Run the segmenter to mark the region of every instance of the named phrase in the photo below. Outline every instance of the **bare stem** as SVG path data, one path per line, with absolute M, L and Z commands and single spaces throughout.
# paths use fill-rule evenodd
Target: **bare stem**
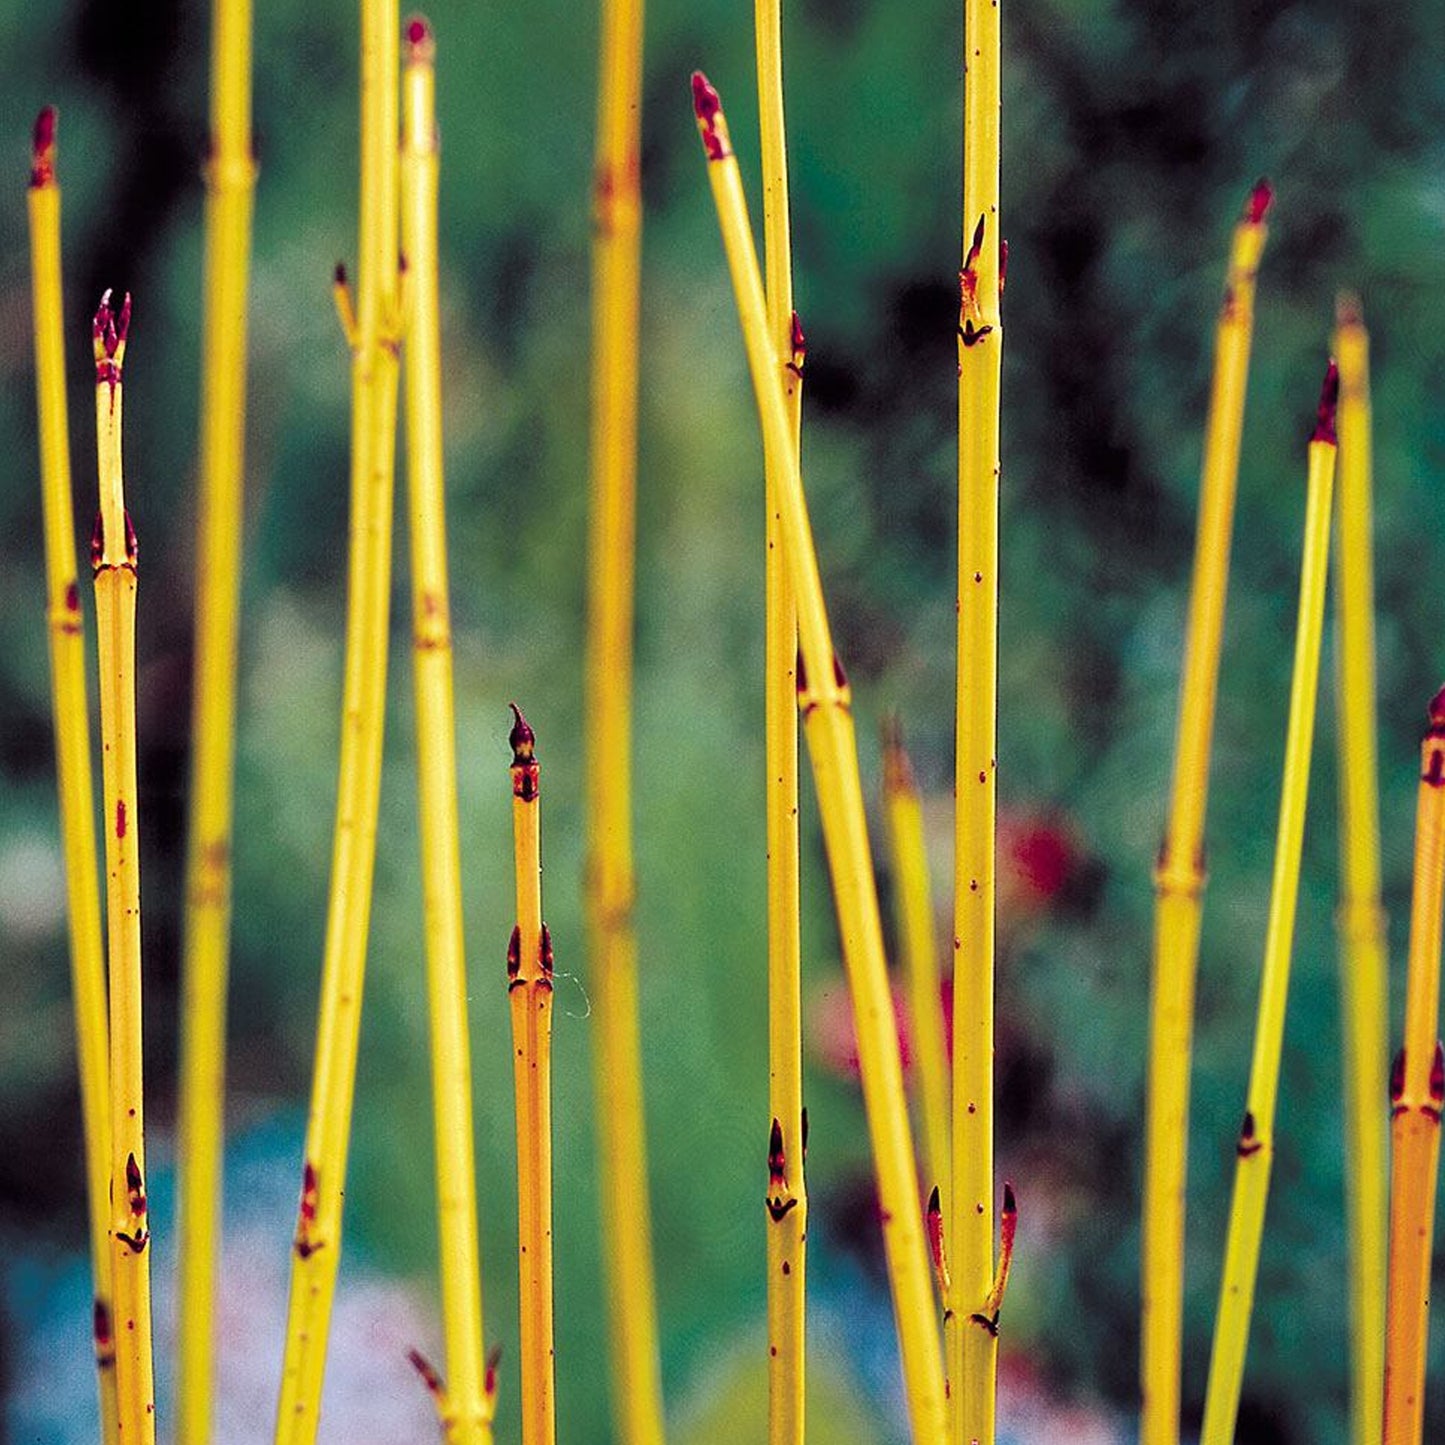
M 65 872 L 74 1016 L 85 1148 L 90 1249 L 94 1287 L 94 1340 L 100 1392 L 103 1437 L 107 1445 L 116 1445 L 118 1426 L 114 1363 L 109 1225 L 110 1148 L 108 1004 L 100 904 L 84 636 L 74 535 L 65 372 L 59 189 L 56 179 L 56 115 L 49 107 L 36 119 L 29 200 L 36 375 L 46 566 L 46 603 L 60 818 Z

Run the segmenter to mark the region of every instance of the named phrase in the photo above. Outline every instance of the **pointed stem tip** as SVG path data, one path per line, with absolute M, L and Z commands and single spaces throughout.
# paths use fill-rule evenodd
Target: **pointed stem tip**
M 965 259 L 965 270 L 973 270 L 982 250 L 985 232 L 986 216 L 980 215 L 972 237 L 970 246 Z
M 946 1304 L 948 1296 L 951 1292 L 948 1266 L 944 1239 L 940 1188 L 936 1183 L 932 1188 L 928 1200 L 925 1217 L 926 1231 L 931 1260 L 939 1290 Z
M 93 336 L 97 362 L 113 361 L 119 364 L 127 338 L 131 312 L 131 295 L 126 293 L 118 313 L 111 308 L 112 291 L 109 287 L 103 295 L 93 321 Z
M 1332 357 L 1328 364 L 1322 385 L 1315 427 L 1311 436 L 1311 442 L 1321 442 L 1331 445 L 1337 445 L 1336 419 L 1339 388 L 1339 374 L 1336 362 Z
M 411 17 L 403 28 L 408 49 L 407 64 L 430 64 L 434 61 L 435 49 L 434 36 L 430 25 L 426 18 L 418 14 Z
M 1445 685 L 1432 698 L 1428 708 L 1428 716 L 1430 724 L 1430 733 L 1435 734 L 1445 733 Z
M 512 702 L 508 705 L 514 715 L 515 721 L 509 735 L 509 742 L 514 754 L 514 764 L 530 762 L 533 758 L 535 746 L 535 734 L 516 703 Z
M 791 313 L 791 366 L 795 373 L 801 373 L 806 358 L 807 350 L 806 337 L 796 310 Z
M 122 380 L 124 354 L 131 312 L 131 296 L 126 294 L 118 314 L 114 312 L 111 305 L 112 291 L 108 288 L 103 295 L 93 321 L 93 341 L 97 385 L 108 384 L 114 390 Z
M 1271 185 L 1267 179 L 1262 178 L 1257 181 L 1248 198 L 1245 209 L 1245 220 L 1252 225 L 1259 225 L 1263 223 L 1274 199 L 1274 193 Z
M 707 156 L 710 161 L 720 161 L 732 154 L 719 94 L 701 71 L 695 71 L 691 78 L 694 111 Z
M 33 137 L 31 181 L 32 188 L 42 188 L 53 184 L 56 141 L 56 124 L 57 114 L 54 106 L 46 106 L 38 115 L 34 125 Z

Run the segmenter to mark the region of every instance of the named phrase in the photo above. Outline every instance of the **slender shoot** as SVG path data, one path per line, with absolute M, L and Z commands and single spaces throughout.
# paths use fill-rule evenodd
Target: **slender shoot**
M 403 250 L 408 259 L 405 395 L 419 818 L 436 1149 L 441 1304 L 446 1348 L 446 1384 L 435 1389 L 448 1445 L 490 1445 L 492 1408 L 484 1387 L 484 1346 L 470 1055 L 461 884 L 453 675 L 444 490 L 437 222 L 438 154 L 434 97 L 434 41 L 428 22 L 415 16 L 406 24 L 401 182 Z
M 932 1179 L 941 1191 L 949 1175 L 949 1077 L 941 998 L 941 983 L 936 950 L 932 894 L 920 796 L 899 723 L 895 718 L 883 731 L 883 790 L 885 823 L 896 898 L 897 916 L 908 994 L 909 1021 L 922 1122 L 924 1179 Z
M 718 95 L 703 75 L 693 74 L 694 106 L 736 299 L 767 452 L 779 478 L 778 504 L 782 514 L 784 546 L 798 608 L 801 663 L 798 673 L 798 699 L 815 780 L 856 1025 L 862 1087 L 879 1188 L 880 1218 L 900 1343 L 905 1389 L 915 1443 L 933 1445 L 945 1440 L 946 1424 L 941 1352 L 931 1290 L 923 1217 L 859 774 L 849 685 L 833 646 L 802 487 L 740 175 Z
M 1336 449 L 1337 370 L 1330 361 L 1308 454 L 1308 482 L 1299 608 L 1274 869 L 1253 1054 L 1245 1113 L 1239 1138 L 1232 1201 L 1207 1388 L 1201 1445 L 1229 1445 L 1234 1436 L 1263 1230 L 1273 1152 L 1275 1116 L 1299 880 L 1321 650 Z
M 592 264 L 591 465 L 587 622 L 585 773 L 585 919 L 595 1030 L 593 1047 L 604 1282 L 612 1373 L 612 1414 L 619 1445 L 662 1445 L 663 1421 L 643 1097 L 636 942 L 633 929 L 634 875 L 631 811 L 631 717 L 641 221 L 640 138 L 643 43 L 643 0 L 603 0 L 600 30 L 600 84 L 594 188 L 594 235 Z
M 128 294 L 117 313 L 106 291 L 93 324 L 100 510 L 91 547 L 97 612 L 102 741 L 103 808 L 107 889 L 111 1126 L 110 1231 L 118 1434 L 127 1444 L 154 1445 L 155 1436 L 149 1221 L 145 1175 L 138 791 L 135 687 L 136 537 L 125 507 L 122 459 L 123 374 L 131 305 Z
M 1371 432 L 1367 335 L 1356 299 L 1342 296 L 1338 306 L 1335 346 L 1340 372 L 1336 674 L 1340 777 L 1341 897 L 1338 915 L 1342 1000 L 1352 1362 L 1351 1437 L 1355 1445 L 1380 1445 L 1384 1360 L 1386 1169 L 1385 1123 L 1377 1103 L 1386 1090 L 1387 988 L 1386 917 L 1381 903 L 1372 542 Z
M 1429 730 L 1424 740 L 1418 798 L 1414 877 L 1403 1052 L 1396 1059 L 1390 1088 L 1392 1107 L 1392 1148 L 1383 1434 L 1385 1445 L 1418 1445 L 1422 1442 L 1434 1218 L 1438 1177 L 1441 1111 L 1445 1104 L 1445 1061 L 1438 1038 L 1441 959 L 1442 894 L 1445 890 L 1445 691 L 1431 701 Z
M 107 989 L 102 937 L 84 641 L 74 533 L 66 393 L 60 231 L 60 191 L 55 177 L 56 113 L 47 106 L 36 121 L 28 198 L 42 502 L 46 561 L 46 606 L 61 835 L 65 871 L 73 1002 L 86 1163 L 87 1199 L 94 1295 L 93 1316 L 103 1435 L 106 1445 L 115 1445 L 117 1430 L 109 1233 L 110 1139 Z
M 517 920 L 509 944 L 507 966 L 514 1055 L 518 1176 L 520 1307 L 523 1445 L 553 1445 L 556 1435 L 553 1312 L 551 1064 L 551 1020 L 553 993 L 553 956 L 550 934 L 542 920 L 540 830 L 540 771 L 535 752 L 535 734 L 514 703 L 514 722 L 510 735 Z
M 1231 535 L 1253 321 L 1255 278 L 1266 238 L 1264 222 L 1272 194 L 1263 180 L 1254 189 L 1234 233 L 1216 336 L 1215 366 L 1206 435 L 1168 820 L 1154 873 L 1155 905 L 1141 1256 L 1141 1445 L 1178 1445 L 1187 1147 L 1194 998 L 1205 874 L 1204 835 L 1211 747 L 1228 578 Z
M 211 1438 L 214 1406 L 216 1283 L 219 1262 L 224 1116 L 225 1027 L 231 904 L 231 845 L 246 399 L 246 327 L 252 205 L 256 171 L 251 148 L 251 0 L 214 0 L 211 85 L 211 150 L 207 167 L 200 473 L 197 555 L 192 765 L 182 977 L 181 1070 L 179 1093 L 177 1441 L 182 1445 L 205 1445 Z
M 961 1328 L 966 1318 L 983 1313 L 994 1275 L 994 1053 L 996 806 L 1000 431 L 1003 259 L 1000 225 L 1001 8 L 997 0 L 964 0 L 963 258 L 957 338 L 959 431 L 954 926 L 954 996 L 951 1187 L 945 1189 L 954 1259 L 946 1345 L 952 1439 L 994 1445 L 997 1341 L 992 1332 Z
M 797 623 L 777 497 L 780 482 L 771 459 L 765 457 L 764 672 L 766 841 L 768 886 L 769 1132 L 766 1246 L 768 1315 L 769 1445 L 802 1445 L 805 1435 L 806 1251 L 808 1208 L 805 1168 L 801 1001 L 798 802 Z M 807 347 L 793 302 L 788 175 L 782 60 L 781 0 L 755 0 L 755 29 L 763 187 L 764 274 L 775 370 L 783 387 L 795 458 L 800 448 L 802 375 Z
M 276 1436 L 277 1445 L 312 1445 L 318 1425 L 330 1317 L 341 1250 L 341 1228 L 377 830 L 386 684 L 399 338 L 397 169 L 399 24 L 395 0 L 362 0 L 361 261 L 352 345 L 353 404 L 347 622 L 338 795 L 316 1055 L 292 1262 L 289 1308 Z

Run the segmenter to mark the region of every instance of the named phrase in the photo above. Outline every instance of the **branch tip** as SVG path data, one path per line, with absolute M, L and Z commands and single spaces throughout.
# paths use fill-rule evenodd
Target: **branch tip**
M 1272 186 L 1266 178 L 1261 177 L 1256 183 L 1247 200 L 1245 210 L 1245 221 L 1252 225 L 1259 225 L 1263 223 L 1273 202 L 1274 194 Z
M 796 309 L 791 313 L 791 328 L 790 341 L 792 356 L 791 361 L 792 369 L 800 374 L 805 361 L 807 352 L 806 338 Z
M 893 711 L 886 716 L 882 725 L 882 770 L 885 795 L 909 794 L 917 791 L 915 777 L 909 756 L 905 747 L 900 713 Z
M 891 750 L 895 751 L 903 749 L 903 732 L 900 712 L 893 708 L 884 715 L 880 725 L 880 733 L 882 745 L 885 751 Z
M 440 1398 L 443 1393 L 442 1381 L 437 1371 L 418 1349 L 412 1348 L 407 1351 L 407 1358 L 433 1396 Z
M 998 290 L 1001 298 L 1005 290 L 1009 251 L 1009 245 L 1006 239 L 1001 238 L 999 244 L 998 279 Z
M 492 1348 L 485 1361 L 484 1382 L 484 1393 L 488 1400 L 494 1399 L 497 1391 L 497 1374 L 503 1351 L 503 1346 L 499 1343 Z
M 1017 1205 L 1011 1183 L 1006 1181 L 1004 1187 L 1004 1199 L 1000 1219 L 999 1253 L 995 1278 L 986 1303 L 986 1312 L 991 1316 L 995 1333 L 1006 1290 L 1011 1268 L 1017 1224 Z
M 57 113 L 55 107 L 47 105 L 40 112 L 35 121 L 33 131 L 31 183 L 32 188 L 42 188 L 53 184 L 56 143 L 56 129 Z
M 516 704 L 510 701 L 508 705 L 514 715 L 515 721 L 509 735 L 509 742 L 514 754 L 513 765 L 524 764 L 533 761 L 535 745 L 535 733 Z
M 123 378 L 123 360 L 131 312 L 131 297 L 127 292 L 118 313 L 112 307 L 112 289 L 106 289 L 93 319 L 93 344 L 97 386 L 108 383 L 113 393 Z
M 435 49 L 434 37 L 430 24 L 424 16 L 415 13 L 407 22 L 404 28 L 405 37 L 408 48 L 407 64 L 430 64 L 434 61 Z
M 1315 426 L 1310 441 L 1337 445 L 1336 419 L 1339 389 L 1339 376 L 1337 362 L 1332 357 L 1328 364 L 1322 385 Z
M 1445 732 L 1445 686 L 1442 686 L 1432 698 L 1428 707 L 1428 715 L 1432 733 Z
M 732 154 L 719 94 L 701 71 L 694 71 L 691 78 L 694 112 L 707 156 L 710 161 L 719 161 Z
M 984 246 L 984 221 L 988 219 L 980 215 L 978 223 L 974 228 L 974 236 L 968 245 L 968 255 L 964 262 L 965 266 L 971 266 L 983 252 Z
M 940 1187 L 935 1183 L 930 1193 L 925 1218 L 926 1229 L 931 1261 L 939 1290 L 946 1305 L 951 1289 L 944 1240 Z
M 1347 290 L 1339 292 L 1336 302 L 1336 323 L 1340 329 L 1363 326 L 1363 311 L 1360 299 L 1357 293 Z

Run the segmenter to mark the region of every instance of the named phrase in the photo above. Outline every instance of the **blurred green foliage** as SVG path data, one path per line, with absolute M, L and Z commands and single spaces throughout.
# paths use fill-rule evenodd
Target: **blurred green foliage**
M 1337 287 L 1362 293 L 1375 353 L 1381 763 L 1391 934 L 1397 965 L 1405 937 L 1415 740 L 1445 661 L 1445 39 L 1428 0 L 1199 5 L 1180 0 L 1040 0 L 1006 10 L 1004 229 L 1009 239 L 1001 636 L 1000 801 L 1070 839 L 1069 881 L 1049 902 L 1005 918 L 999 977 L 1000 1164 L 1023 1204 L 1004 1350 L 1025 1354 L 1057 1391 L 1135 1403 L 1137 1211 L 1150 912 L 1149 868 L 1164 814 L 1211 329 L 1233 217 L 1258 174 L 1278 189 L 1262 274 L 1209 821 L 1211 883 L 1206 907 L 1193 1113 L 1185 1408 L 1197 1417 L 1246 1070 L 1282 755 L 1305 445 Z M 596 1250 L 585 960 L 579 922 L 580 643 L 585 522 L 590 170 L 596 21 L 567 0 L 434 13 L 442 136 L 447 434 L 466 877 L 489 1333 L 515 1340 L 512 1144 L 502 960 L 510 924 L 505 701 L 517 697 L 538 727 L 549 913 L 562 980 L 557 1021 L 558 1361 L 562 1436 L 577 1445 L 608 1439 Z M 637 809 L 644 1023 L 665 1381 L 673 1402 L 726 1378 L 740 1338 L 761 1338 L 765 1063 L 761 714 L 761 468 L 741 351 L 685 84 L 700 63 L 723 93 L 756 199 L 751 17 L 746 7 L 654 0 L 644 112 L 647 203 L 638 584 Z M 203 5 L 0 4 L 0 132 L 13 203 L 0 210 L 0 1209 L 8 1231 L 75 1246 L 82 1186 L 57 884 L 22 197 L 29 125 L 53 101 L 61 108 L 73 429 L 79 517 L 90 511 L 91 437 L 84 338 L 101 288 L 137 296 L 127 402 L 131 510 L 141 537 L 141 708 L 150 1110 L 163 1130 L 172 1113 L 190 629 L 207 19 Z M 960 16 L 955 8 L 799 0 L 785 15 L 798 302 L 809 335 L 805 468 L 837 637 L 869 728 L 886 707 L 903 713 L 922 780 L 935 796 L 940 883 L 947 873 L 953 682 L 954 331 L 959 217 Z M 263 3 L 257 16 L 255 245 L 231 1076 L 236 1123 L 304 1097 L 309 1079 L 335 781 L 346 519 L 347 370 L 327 282 L 335 260 L 354 254 L 355 8 L 338 0 Z M 1331 707 L 1323 706 L 1279 1119 L 1279 1147 L 1240 1435 L 1260 1443 L 1341 1440 L 1346 1408 Z M 399 522 L 391 710 L 348 1228 L 373 1259 L 425 1279 L 435 1267 L 404 542 Z M 859 1101 L 846 1083 L 815 1072 L 809 1094 L 819 1259 L 870 1252 Z M 814 813 L 805 813 L 807 990 L 836 991 L 838 964 Z M 705 1399 L 692 1438 L 762 1438 Z M 508 1349 L 502 1399 L 515 1400 L 516 1349 Z

